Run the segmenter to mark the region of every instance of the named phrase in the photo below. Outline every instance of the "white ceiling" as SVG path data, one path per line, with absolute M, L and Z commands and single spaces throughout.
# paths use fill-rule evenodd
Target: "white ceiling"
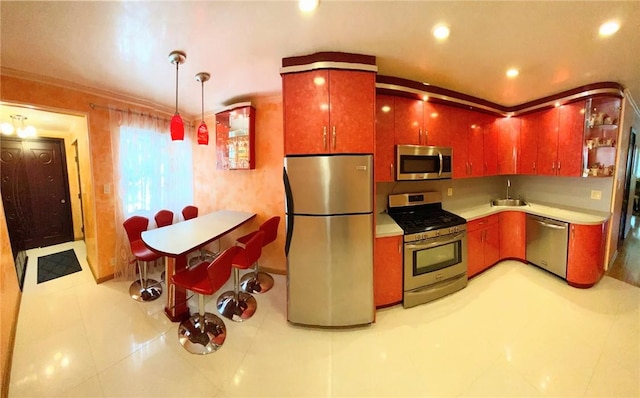
M 302 14 L 294 1 L 123 2 L 30 2 L 0 1 L 1 25 L 1 68 L 72 82 L 85 86 L 119 93 L 157 104 L 171 111 L 175 105 L 175 68 L 167 58 L 172 50 L 185 50 L 188 59 L 180 68 L 179 106 L 181 113 L 192 116 L 200 115 L 201 88 L 194 75 L 202 70 L 211 73 L 212 79 L 204 85 L 206 113 L 257 95 L 281 93 L 280 67 L 282 58 L 322 51 L 338 51 L 376 55 L 380 74 L 421 81 L 479 97 L 506 106 L 515 105 L 590 83 L 605 81 L 619 82 L 630 90 L 635 101 L 640 103 L 640 1 L 464 2 L 386 1 L 364 1 L 352 2 L 323 0 L 314 14 Z M 611 38 L 599 38 L 597 32 L 600 24 L 612 18 L 622 23 L 620 30 Z M 437 42 L 430 33 L 435 23 L 447 23 L 451 28 L 451 35 L 446 42 Z M 511 66 L 519 67 L 521 76 L 509 80 L 504 73 Z

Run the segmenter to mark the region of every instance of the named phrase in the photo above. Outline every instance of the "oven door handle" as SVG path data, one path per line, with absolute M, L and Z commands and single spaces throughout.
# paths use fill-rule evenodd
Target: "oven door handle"
M 424 243 L 406 243 L 405 246 L 407 249 L 414 250 L 418 250 L 430 248 L 432 247 L 455 242 L 460 240 L 464 238 L 465 232 L 452 236 L 447 235 L 447 236 L 435 238 L 431 238 L 420 241 Z

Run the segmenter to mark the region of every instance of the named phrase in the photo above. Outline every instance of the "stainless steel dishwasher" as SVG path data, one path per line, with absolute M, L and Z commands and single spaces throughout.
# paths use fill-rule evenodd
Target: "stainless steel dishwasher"
M 569 228 L 569 224 L 567 223 L 535 215 L 527 215 L 526 224 L 526 258 L 527 262 L 531 263 L 559 276 L 566 280 L 567 266 L 567 251 Z

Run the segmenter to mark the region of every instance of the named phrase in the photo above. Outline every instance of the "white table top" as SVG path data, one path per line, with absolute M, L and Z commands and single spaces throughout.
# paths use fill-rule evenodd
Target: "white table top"
M 214 240 L 230 232 L 251 219 L 257 214 L 253 213 L 238 211 L 222 210 L 199 216 L 189 220 L 183 221 L 164 227 L 143 231 L 141 237 L 143 241 L 150 249 L 167 256 L 178 256 L 183 255 Z

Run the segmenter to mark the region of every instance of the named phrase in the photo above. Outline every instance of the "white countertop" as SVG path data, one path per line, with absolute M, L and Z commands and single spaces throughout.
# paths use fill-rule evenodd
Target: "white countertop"
M 601 224 L 610 218 L 610 213 L 598 212 L 579 209 L 564 208 L 554 205 L 527 202 L 526 206 L 490 206 L 489 204 L 454 210 L 445 208 L 447 210 L 464 218 L 469 221 L 506 211 L 518 211 L 550 218 L 574 224 L 585 225 L 596 225 Z M 393 220 L 389 215 L 385 213 L 377 214 L 376 223 L 376 237 L 384 237 L 402 235 L 403 231 Z
M 216 239 L 225 234 L 230 232 L 255 217 L 256 213 L 237 211 L 221 210 L 215 212 L 199 216 L 189 220 L 183 221 L 164 227 L 152 229 L 142 232 L 141 238 L 148 247 L 156 252 L 169 256 L 178 256 L 183 255 Z

